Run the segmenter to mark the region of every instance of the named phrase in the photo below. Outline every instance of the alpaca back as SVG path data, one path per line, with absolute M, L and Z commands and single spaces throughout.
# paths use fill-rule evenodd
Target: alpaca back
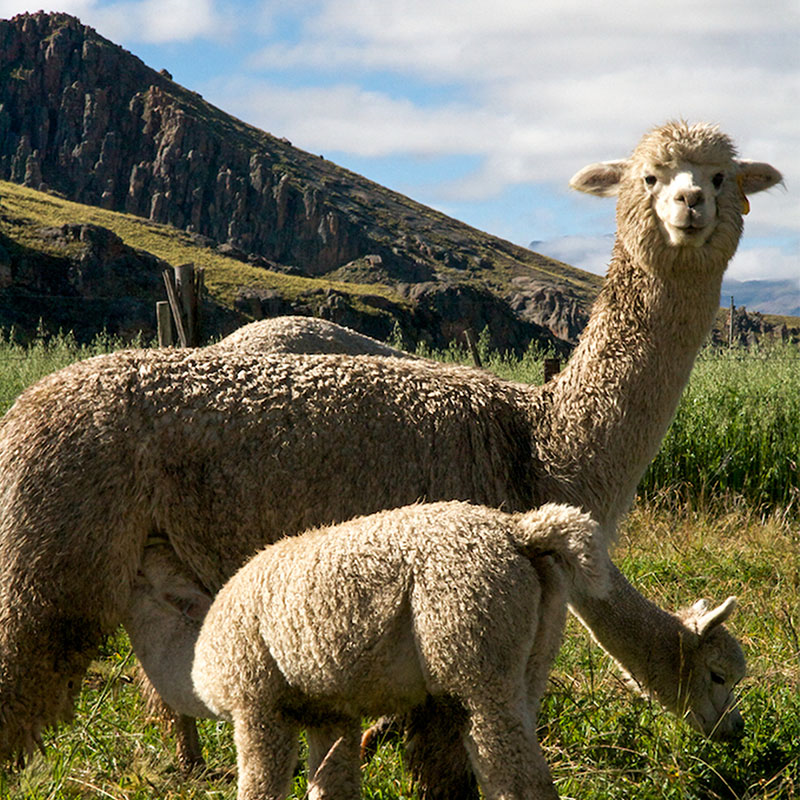
M 518 509 L 532 506 L 534 472 L 530 430 L 525 407 L 519 397 L 526 389 L 506 384 L 469 369 L 440 367 L 410 360 L 320 355 L 216 358 L 198 353 L 179 367 L 170 381 L 156 375 L 137 395 L 143 398 L 143 415 L 158 421 L 141 445 L 147 480 L 157 529 L 168 532 L 178 554 L 209 588 L 217 588 L 256 550 L 284 535 L 298 533 L 314 526 L 426 500 L 465 499 L 491 506 Z M 221 547 L 218 531 L 236 530 Z
M 403 358 L 417 358 L 412 355 L 358 332 L 329 321 L 313 317 L 295 316 L 284 316 L 257 321 L 241 327 L 208 349 L 220 354 L 231 352 L 261 355 L 268 353 L 296 353 L 300 354 L 323 353 L 337 353 L 353 355 L 372 355 Z

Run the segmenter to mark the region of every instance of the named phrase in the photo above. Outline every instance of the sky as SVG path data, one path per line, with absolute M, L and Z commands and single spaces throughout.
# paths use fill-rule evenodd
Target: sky
M 783 173 L 785 185 L 752 197 L 743 239 L 727 275 L 738 280 L 794 279 L 800 290 L 800 2 L 796 0 L 613 0 L 319 0 L 64 0 L 44 9 L 70 12 L 156 69 L 166 68 L 176 81 L 243 120 L 487 232 L 578 266 L 602 274 L 608 262 L 615 226 L 613 201 L 579 194 L 567 188 L 570 177 L 588 163 L 626 157 L 645 131 L 671 118 L 718 123 L 735 141 L 742 157 L 771 163 Z M 42 8 L 42 0 L 0 0 L 0 19 Z

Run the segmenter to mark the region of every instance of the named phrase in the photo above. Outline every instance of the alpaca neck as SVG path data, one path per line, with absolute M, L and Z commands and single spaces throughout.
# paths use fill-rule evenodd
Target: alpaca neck
M 547 465 L 550 497 L 554 493 L 583 505 L 609 530 L 628 508 L 640 478 L 657 451 L 672 418 L 698 352 L 710 328 L 718 307 L 723 266 L 711 266 L 693 252 L 657 271 L 633 261 L 618 240 L 615 247 L 608 278 L 594 306 L 589 323 L 566 369 L 543 390 L 550 397 L 549 428 L 540 439 L 543 463 Z
M 639 594 L 612 563 L 610 592 L 604 598 L 590 597 L 576 591 L 570 599 L 571 609 L 589 631 L 595 640 L 618 664 L 629 677 L 638 690 L 654 698 L 670 711 L 679 712 L 679 693 L 682 670 L 681 657 L 683 653 L 682 640 L 686 632 L 678 618 L 659 608 Z

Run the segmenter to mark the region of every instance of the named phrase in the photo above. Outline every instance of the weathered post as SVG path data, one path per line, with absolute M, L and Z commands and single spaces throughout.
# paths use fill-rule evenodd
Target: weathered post
M 183 346 L 196 347 L 196 313 L 195 290 L 195 271 L 193 262 L 174 267 L 176 287 L 181 316 L 184 323 L 186 342 Z
M 156 308 L 158 335 L 158 343 L 159 347 L 171 347 L 174 343 L 174 337 L 171 317 L 171 313 L 168 301 L 157 301 Z
M 167 269 L 162 272 L 170 308 L 172 312 L 172 316 L 178 336 L 178 345 L 181 347 L 188 347 L 188 342 L 179 299 L 174 282 L 174 270 Z
M 734 296 L 731 296 L 730 299 L 729 321 L 728 338 L 728 344 L 730 349 L 733 345 L 734 327 L 734 315 L 735 311 L 734 300 Z
M 204 272 L 202 268 L 195 269 L 193 264 L 189 263 L 165 270 L 162 274 L 167 294 L 169 307 L 177 334 L 180 347 L 195 347 L 200 343 L 200 319 L 201 301 L 204 284 Z M 159 311 L 157 303 L 157 313 L 166 313 Z M 170 341 L 174 340 L 170 335 Z
M 478 368 L 482 368 L 482 363 L 477 346 L 471 335 L 469 330 L 465 328 L 464 335 L 467 343 L 472 355 L 474 366 Z
M 556 356 L 551 358 L 544 358 L 543 365 L 544 374 L 543 379 L 545 384 L 553 377 L 560 372 L 561 368 L 560 363 L 560 359 Z

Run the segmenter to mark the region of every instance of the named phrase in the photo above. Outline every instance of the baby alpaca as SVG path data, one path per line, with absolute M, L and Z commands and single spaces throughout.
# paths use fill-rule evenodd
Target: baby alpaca
M 535 511 L 512 515 L 456 500 L 391 510 L 281 540 L 254 557 L 223 587 L 209 610 L 197 642 L 192 673 L 196 693 L 214 713 L 233 722 L 239 770 L 238 800 L 277 800 L 287 795 L 295 763 L 298 730 L 309 729 L 309 797 L 357 798 L 359 794 L 360 717 L 411 709 L 432 695 L 452 700 L 463 708 L 465 745 L 486 798 L 554 798 L 558 797 L 535 735 L 538 705 L 561 638 L 570 583 L 601 595 L 606 585 L 607 557 L 591 516 L 566 505 L 547 504 Z

